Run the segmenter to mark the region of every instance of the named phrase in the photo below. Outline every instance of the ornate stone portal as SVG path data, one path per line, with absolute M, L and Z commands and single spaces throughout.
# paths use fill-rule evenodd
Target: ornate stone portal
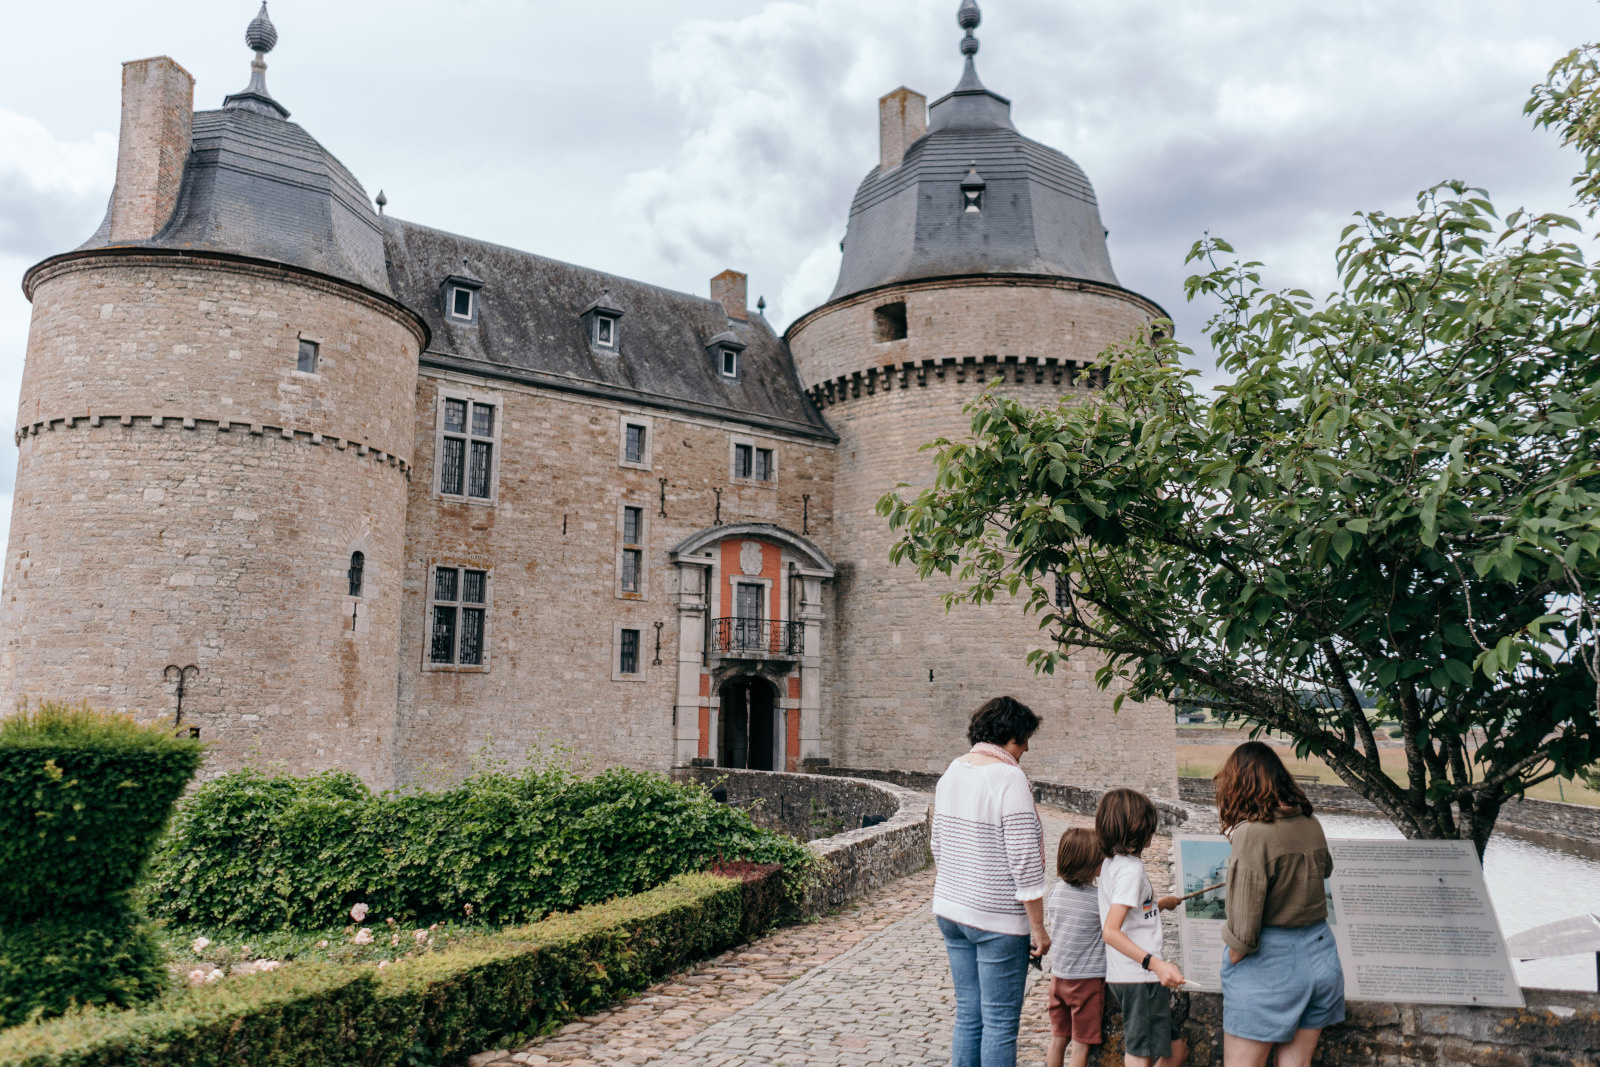
M 677 571 L 677 605 L 679 622 L 677 698 L 673 715 L 676 762 L 715 761 L 721 729 L 722 695 L 728 683 L 747 678 L 764 678 L 774 689 L 777 726 L 772 766 L 790 770 L 821 757 L 822 623 L 824 618 L 822 583 L 832 580 L 836 570 L 826 554 L 806 537 L 780 526 L 760 523 L 738 523 L 704 529 L 676 545 L 668 556 Z M 763 752 L 755 762 L 768 762 Z

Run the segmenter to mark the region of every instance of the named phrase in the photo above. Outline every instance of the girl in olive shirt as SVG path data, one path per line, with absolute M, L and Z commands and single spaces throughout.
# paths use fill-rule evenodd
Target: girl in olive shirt
M 1344 1019 L 1344 978 L 1327 917 L 1324 880 L 1332 873 L 1332 862 L 1321 827 L 1303 790 L 1269 746 L 1252 740 L 1237 747 L 1214 779 L 1220 823 L 1232 841 L 1227 873 L 1226 918 L 1222 935 L 1226 946 L 1222 969 L 1225 1067 L 1264 1067 L 1276 1047 L 1278 1067 L 1309 1067 L 1322 1029 Z

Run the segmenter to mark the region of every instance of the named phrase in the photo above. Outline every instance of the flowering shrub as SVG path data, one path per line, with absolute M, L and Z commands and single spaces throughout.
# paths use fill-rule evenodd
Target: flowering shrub
M 781 864 L 788 898 L 796 902 L 816 862 L 800 843 L 755 826 L 745 812 L 717 803 L 700 786 L 675 784 L 658 775 L 617 768 L 587 779 L 560 768 L 529 769 L 520 773 L 483 773 L 448 791 L 374 794 L 357 777 L 340 771 L 297 777 L 242 770 L 207 784 L 185 803 L 158 849 L 144 893 L 152 913 L 211 935 L 338 927 L 374 915 L 415 924 L 462 917 L 493 925 L 537 920 L 548 914 L 644 891 L 674 876 L 725 859 Z
M 47 704 L 0 721 L 0 1027 L 37 1014 L 55 1014 L 83 1004 L 127 1005 L 157 995 L 167 984 L 161 951 L 128 895 L 176 800 L 203 758 L 200 742 L 172 737 L 169 728 L 146 727 L 126 717 L 100 714 L 87 708 Z

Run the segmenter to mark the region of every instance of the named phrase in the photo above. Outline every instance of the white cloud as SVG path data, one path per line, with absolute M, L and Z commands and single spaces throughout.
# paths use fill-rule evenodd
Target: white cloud
M 834 279 L 817 285 L 819 255 L 834 245 L 833 272 L 851 190 L 877 158 L 875 98 L 895 86 L 896 53 L 927 43 L 907 39 L 906 29 L 925 29 L 914 0 L 880 0 L 867 7 L 845 0 L 778 0 L 741 19 L 686 21 L 653 49 L 650 71 L 654 89 L 678 107 L 686 131 L 672 158 L 628 175 L 616 199 L 632 235 L 665 264 L 711 261 L 752 271 L 756 287 L 781 279 L 770 318 L 785 323 L 809 307 L 792 301 L 825 299 Z
M 0 107 L 0 252 L 39 257 L 76 245 L 88 237 L 102 215 L 115 173 L 116 143 L 114 135 L 98 131 L 82 142 L 60 141 L 39 121 Z
M 1185 336 L 1197 341 L 1204 312 L 1182 305 L 1183 255 L 1204 230 L 1227 235 L 1254 258 L 1266 259 L 1275 282 L 1324 289 L 1332 285 L 1332 246 L 1352 211 L 1368 208 L 1405 209 L 1416 189 L 1451 176 L 1490 186 L 1504 202 L 1565 206 L 1565 170 L 1574 162 L 1521 116 L 1522 99 L 1556 57 L 1590 33 L 1593 5 L 1587 0 L 1552 0 L 1535 10 L 1509 0 L 1421 0 L 1405 5 L 1365 0 L 1327 7 L 1262 0 L 1212 0 L 1177 6 L 1166 0 L 1008 0 L 986 4 L 978 67 L 988 86 L 1010 97 L 1019 130 L 1076 158 L 1097 186 L 1120 279 L 1169 307 Z M 683 135 L 674 154 L 631 170 L 615 199 L 645 275 L 682 274 L 693 265 L 746 269 L 757 291 L 782 278 L 769 318 L 782 325 L 827 296 L 851 194 L 876 157 L 876 97 L 903 83 L 936 98 L 953 85 L 960 71 L 953 2 L 773 0 L 748 16 L 685 22 L 654 47 L 650 74 L 659 102 L 679 114 Z

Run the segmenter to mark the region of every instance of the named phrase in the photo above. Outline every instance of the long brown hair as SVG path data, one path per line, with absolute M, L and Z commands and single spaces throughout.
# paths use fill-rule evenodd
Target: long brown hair
M 1159 816 L 1154 804 L 1143 794 L 1130 788 L 1114 788 L 1103 795 L 1098 805 L 1095 818 L 1095 830 L 1100 847 L 1106 857 L 1121 855 L 1140 855 L 1149 844 L 1159 825 Z
M 1283 808 L 1298 808 L 1301 814 L 1311 816 L 1313 807 L 1300 785 L 1290 774 L 1274 749 L 1260 741 L 1248 741 L 1235 748 L 1214 778 L 1216 807 L 1223 832 L 1227 833 L 1242 822 L 1273 823 Z

